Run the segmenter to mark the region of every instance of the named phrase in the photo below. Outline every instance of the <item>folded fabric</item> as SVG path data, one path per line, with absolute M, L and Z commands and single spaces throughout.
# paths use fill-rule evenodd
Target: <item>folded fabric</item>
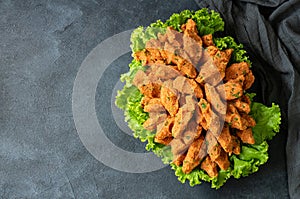
M 207 7 L 215 10 L 220 13 L 225 21 L 225 34 L 234 36 L 238 42 L 243 43 L 255 67 L 256 76 L 258 76 L 259 83 L 254 90 L 260 94 L 261 101 L 266 104 L 271 104 L 271 102 L 275 102 L 279 104 L 281 108 L 283 117 L 281 131 L 287 131 L 286 155 L 289 192 L 291 198 L 300 198 L 300 125 L 296 123 L 300 121 L 300 24 L 300 0 L 287 1 L 281 0 L 270 0 L 266 1 L 260 0 L 220 1 L 214 0 L 195 0 L 200 7 Z

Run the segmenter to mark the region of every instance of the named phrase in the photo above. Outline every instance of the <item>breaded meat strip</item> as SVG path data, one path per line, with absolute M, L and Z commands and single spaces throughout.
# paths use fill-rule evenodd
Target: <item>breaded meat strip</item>
M 218 173 L 217 164 L 211 160 L 210 156 L 206 156 L 206 158 L 202 161 L 201 165 L 201 169 L 202 169 L 207 172 L 208 175 L 213 178 L 218 176 Z
M 255 140 L 253 136 L 252 129 L 253 128 L 248 128 L 245 130 L 240 131 L 240 130 L 236 132 L 236 135 L 240 138 L 243 143 L 250 144 L 255 144 Z
M 163 122 L 167 119 L 167 114 L 163 112 L 164 113 L 158 112 L 150 112 L 149 114 L 149 118 L 143 123 L 143 127 L 148 130 L 152 131 L 156 129 L 159 124 Z
M 217 140 L 221 146 L 224 150 L 226 152 L 230 155 L 233 153 L 238 155 L 240 152 L 240 143 L 238 139 L 234 136 L 230 134 L 230 129 L 228 125 L 226 124 L 225 124 L 220 134 L 217 138 Z
M 146 103 L 148 104 L 144 106 L 144 111 L 147 112 L 162 112 L 166 111 L 164 107 L 161 102 L 160 98 L 153 98 L 151 99 L 150 99 L 148 103 Z
M 246 90 L 250 88 L 254 82 L 255 80 L 255 78 L 251 70 L 250 69 L 250 64 L 246 62 L 242 62 L 238 63 L 235 63 L 230 66 L 226 69 L 225 81 L 229 81 L 231 79 L 235 79 L 239 76 L 244 76 L 243 89 Z
M 206 83 L 207 83 L 213 86 L 216 86 L 222 79 L 221 75 L 218 69 L 214 63 L 213 64 L 212 60 L 208 60 L 202 65 L 201 65 L 199 70 L 200 70 L 198 75 L 195 79 L 198 83 L 203 85 Z
M 249 68 L 249 64 L 246 62 L 241 62 L 239 63 L 235 63 L 229 66 L 226 70 L 226 75 L 224 79 L 226 81 L 230 80 L 231 79 L 235 79 L 239 76 L 241 75 L 245 76 L 248 72 L 249 74 L 250 69 Z
M 222 98 L 221 96 L 215 87 L 210 85 L 207 82 L 204 86 L 204 88 L 207 100 L 211 105 L 215 111 L 221 114 L 226 114 L 226 107 L 227 109 L 226 103 Z
M 186 156 L 183 162 L 183 164 L 182 171 L 187 174 L 188 173 L 189 173 L 196 167 L 197 167 L 205 156 L 206 154 L 206 150 L 205 143 L 203 146 L 204 141 L 204 137 L 202 136 L 201 135 L 198 139 L 194 140 L 194 141 L 189 148 Z
M 154 140 L 155 142 L 160 143 L 166 145 L 168 145 L 172 140 L 173 139 L 171 130 L 174 124 L 174 118 L 170 117 L 169 116 L 166 120 L 159 125 L 158 125 L 156 134 Z
M 161 102 L 162 104 L 172 117 L 175 116 L 178 111 L 179 105 L 178 99 L 179 101 L 179 99 L 177 91 L 174 89 L 173 88 L 172 81 L 166 81 L 162 86 L 160 92 L 160 96 Z
M 236 99 L 242 96 L 243 94 L 243 86 L 240 82 L 240 81 L 236 79 L 232 79 L 228 81 L 224 84 L 225 92 L 225 99 L 227 100 L 231 100 Z
M 177 156 L 176 156 L 173 161 L 174 164 L 178 166 L 182 165 L 183 163 L 184 158 L 185 160 L 186 154 L 182 154 Z
M 179 110 L 177 114 L 176 113 L 174 124 L 172 130 L 172 134 L 174 138 L 182 138 L 182 135 L 183 133 L 186 129 L 190 121 L 193 117 L 193 112 L 189 110 L 189 106 L 186 104 L 179 108 Z
M 173 88 L 174 88 L 178 91 L 183 94 L 195 95 L 197 98 L 201 98 L 203 97 L 203 93 L 201 88 L 193 79 L 189 79 L 183 76 L 178 76 L 173 82 Z
M 202 40 L 200 36 L 198 34 L 197 25 L 192 19 L 188 19 L 187 23 L 185 25 L 183 39 L 184 50 L 189 56 L 191 60 L 191 63 L 196 67 L 201 58 L 202 54 Z
M 160 94 L 161 84 L 153 82 L 150 81 L 147 75 L 144 71 L 140 70 L 136 73 L 136 74 L 133 80 L 133 85 L 135 85 L 139 89 L 142 94 L 150 98 L 155 98 L 160 97 Z
M 250 112 L 250 101 L 249 97 L 248 97 L 244 95 L 242 97 L 232 101 L 232 104 L 239 110 L 237 111 L 243 112 L 247 114 Z
M 210 125 L 212 116 L 211 113 L 211 108 L 209 103 L 203 98 L 201 98 L 198 104 L 198 105 L 200 108 L 200 113 L 199 122 L 204 129 L 207 130 L 208 130 L 208 129 Z
M 244 125 L 240 115 L 239 113 L 233 104 L 229 103 L 227 105 L 227 111 L 226 115 L 225 120 L 232 128 L 235 128 L 240 130 L 244 130 L 246 129 L 245 125 Z
M 227 170 L 230 165 L 229 158 L 228 160 L 228 155 L 222 148 L 212 133 L 207 132 L 205 140 L 207 145 L 207 152 L 209 155 L 212 161 L 216 162 L 219 167 L 223 170 Z

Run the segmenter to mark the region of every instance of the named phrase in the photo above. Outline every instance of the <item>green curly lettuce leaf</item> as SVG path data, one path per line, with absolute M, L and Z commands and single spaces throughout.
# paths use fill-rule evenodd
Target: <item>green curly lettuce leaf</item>
M 256 126 L 252 128 L 254 137 L 256 144 L 262 143 L 263 141 L 267 140 L 271 140 L 279 131 L 280 126 L 281 122 L 281 114 L 279 106 L 273 103 L 271 107 L 268 107 L 260 103 L 253 102 L 252 104 L 251 113 L 250 113 L 256 120 Z
M 267 162 L 268 158 L 268 152 L 267 154 L 268 149 L 268 145 L 266 141 L 265 141 L 258 145 L 257 144 L 251 145 L 243 145 L 241 151 L 242 152 L 238 155 L 233 155 L 229 158 L 233 164 L 233 169 L 231 173 L 232 173 L 233 177 L 238 178 L 247 176 L 250 174 L 258 171 L 258 167 L 263 164 Z
M 180 13 L 176 13 L 171 16 L 166 22 L 166 26 L 170 26 L 174 28 L 176 30 L 181 32 L 181 25 L 186 23 L 188 19 L 192 19 L 196 22 L 199 35 L 213 34 L 214 33 L 218 31 L 223 31 L 224 29 L 224 22 L 219 13 L 216 12 L 212 10 L 210 11 L 206 8 L 196 11 L 185 10 Z

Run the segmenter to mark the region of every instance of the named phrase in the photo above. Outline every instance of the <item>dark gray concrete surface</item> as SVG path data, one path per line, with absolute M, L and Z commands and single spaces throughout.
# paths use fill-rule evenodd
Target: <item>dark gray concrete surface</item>
M 270 158 L 267 164 L 263 165 L 258 172 L 248 177 L 238 180 L 230 179 L 224 187 L 218 190 L 211 189 L 209 184 L 205 183 L 201 186 L 191 187 L 187 184 L 182 184 L 178 181 L 169 167 L 150 173 L 134 174 L 117 171 L 105 166 L 90 155 L 81 142 L 76 131 L 72 114 L 72 94 L 73 84 L 80 65 L 89 52 L 103 40 L 117 33 L 134 28 L 140 25 L 147 25 L 158 18 L 165 19 L 173 13 L 186 9 L 198 9 L 197 5 L 191 0 L 174 1 L 170 0 L 113 0 L 109 1 L 93 0 L 48 0 L 0 0 L 0 134 L 0 198 L 288 198 L 285 159 L 285 146 L 284 131 L 273 140 L 270 146 Z M 99 83 L 96 96 L 97 102 L 96 107 L 100 124 L 105 120 L 105 132 L 114 143 L 127 150 L 142 152 L 144 145 L 135 140 L 118 129 L 110 115 L 104 115 L 100 112 L 111 107 L 104 107 L 105 103 L 110 103 L 112 89 L 118 79 L 119 75 L 127 70 L 126 66 L 130 61 L 130 54 L 117 59 L 105 73 L 113 78 L 102 78 Z

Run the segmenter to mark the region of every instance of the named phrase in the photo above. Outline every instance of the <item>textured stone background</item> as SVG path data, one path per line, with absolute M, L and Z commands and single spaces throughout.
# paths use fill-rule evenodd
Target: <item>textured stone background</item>
M 210 189 L 209 184 L 205 183 L 203 185 L 191 188 L 188 184 L 182 184 L 178 181 L 169 167 L 154 172 L 142 174 L 133 174 L 120 172 L 107 167 L 92 157 L 82 144 L 77 134 L 72 116 L 72 95 L 73 83 L 80 65 L 89 52 L 103 40 L 117 33 L 134 28 L 140 25 L 147 25 L 158 18 L 165 19 L 174 12 L 180 11 L 184 9 L 198 9 L 197 5 L 191 0 L 172 1 L 168 0 L 112 0 L 108 1 L 94 0 L 48 0 L 0 0 L 0 137 L 0 198 L 288 198 L 285 159 L 285 138 L 284 131 L 274 139 L 270 145 L 270 158 L 267 164 L 263 165 L 258 172 L 248 177 L 237 180 L 231 179 L 219 190 Z M 144 146 L 136 140 L 124 133 L 114 124 L 111 115 L 102 114 L 108 107 L 102 105 L 110 102 L 113 88 L 120 74 L 127 70 L 126 66 L 130 61 L 129 53 L 118 60 L 104 73 L 108 76 L 100 80 L 96 95 L 99 123 L 105 121 L 105 132 L 114 143 L 122 148 L 136 152 L 142 152 Z

